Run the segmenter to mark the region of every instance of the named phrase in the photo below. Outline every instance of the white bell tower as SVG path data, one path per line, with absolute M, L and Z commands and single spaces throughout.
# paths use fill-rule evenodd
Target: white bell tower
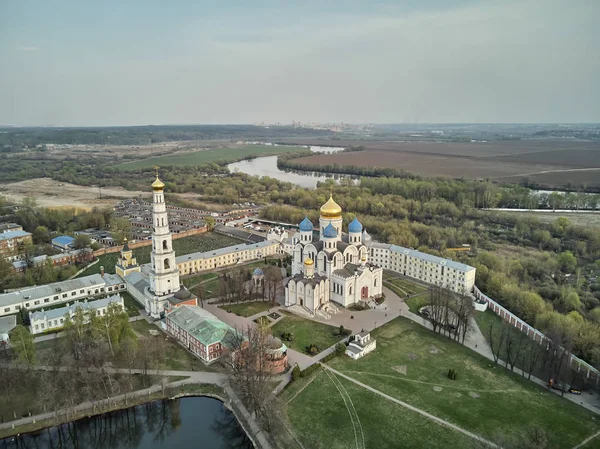
M 158 167 L 156 167 L 156 180 L 152 183 L 153 195 L 153 230 L 152 237 L 151 270 L 149 275 L 150 285 L 146 292 L 146 309 L 149 315 L 158 319 L 164 311 L 166 300 L 180 289 L 179 272 L 176 265 L 175 254 L 172 245 L 172 235 L 170 231 L 163 189 L 164 185 L 158 177 Z

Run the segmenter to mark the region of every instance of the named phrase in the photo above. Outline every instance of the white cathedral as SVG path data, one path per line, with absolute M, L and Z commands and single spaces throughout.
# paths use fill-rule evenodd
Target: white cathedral
M 328 310 L 331 300 L 345 307 L 382 296 L 382 279 L 383 269 L 369 262 L 369 251 L 367 247 L 370 237 L 356 218 L 348 225 L 348 234 L 342 235 L 342 209 L 331 197 L 320 209 L 319 230 L 319 241 L 313 241 L 314 225 L 307 217 L 299 224 L 299 231 L 296 235 L 293 249 L 292 276 L 285 285 L 285 306 L 298 305 L 308 310 L 312 315 L 319 310 Z

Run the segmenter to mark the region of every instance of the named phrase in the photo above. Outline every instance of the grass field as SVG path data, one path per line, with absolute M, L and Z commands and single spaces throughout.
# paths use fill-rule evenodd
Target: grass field
M 307 353 L 306 349 L 309 345 L 314 344 L 322 351 L 340 341 L 343 337 L 338 334 L 339 330 L 337 327 L 331 326 L 283 312 L 286 316 L 272 326 L 272 332 L 274 337 L 281 337 L 282 333 L 290 331 L 293 335 L 293 341 L 289 342 L 285 340 L 285 344 L 297 351 Z
M 537 425 L 546 430 L 558 448 L 571 448 L 598 430 L 600 426 L 591 413 L 500 367 L 493 367 L 491 362 L 457 343 L 440 336 L 404 318 L 399 318 L 372 332 L 372 336 L 377 339 L 377 350 L 356 362 L 346 357 L 333 359 L 329 364 L 334 368 L 378 390 L 488 439 L 494 439 L 498 433 L 513 434 L 524 432 L 532 425 Z M 334 387 L 318 394 L 322 403 L 329 404 L 339 394 Z M 354 404 L 361 404 L 368 400 L 369 392 L 358 390 L 353 397 Z M 410 431 L 402 420 L 397 420 L 391 425 L 395 431 Z M 452 381 L 446 377 L 449 368 L 458 370 L 458 380 Z M 299 397 L 312 395 L 311 389 L 321 387 L 319 382 L 315 382 Z M 430 423 L 431 430 L 439 431 L 437 424 Z M 446 442 L 450 445 L 459 440 L 451 439 Z M 388 428 L 379 431 L 381 435 L 388 432 Z M 385 408 L 396 408 L 391 404 L 385 404 Z M 343 413 L 343 408 L 339 408 L 337 413 Z
M 226 310 L 239 316 L 248 317 L 267 310 L 271 308 L 276 307 L 278 305 L 267 301 L 254 301 L 245 303 L 237 304 L 228 304 L 220 305 L 219 308 Z
M 286 153 L 302 150 L 306 148 L 290 146 L 250 145 L 227 148 L 212 149 L 181 154 L 150 158 L 136 161 L 123 163 L 114 167 L 119 170 L 134 170 L 146 168 L 150 168 L 156 165 L 163 166 L 179 165 L 194 166 L 209 163 L 228 163 L 254 156 L 262 156 Z
M 381 449 L 412 448 L 440 448 L 457 449 L 472 448 L 472 440 L 453 430 L 433 423 L 425 418 L 394 403 L 383 400 L 379 396 L 329 372 L 320 369 L 312 375 L 295 382 L 280 395 L 286 405 L 288 425 L 305 448 L 318 449 L 374 448 Z M 352 411 L 353 417 L 358 419 L 353 427 L 347 406 Z M 345 402 L 340 392 L 347 394 L 352 403 Z
M 173 248 L 178 256 L 198 252 L 208 251 L 238 244 L 241 242 L 231 237 L 213 232 L 206 233 L 173 240 Z M 99 262 L 80 273 L 77 277 L 87 276 L 93 274 L 100 273 L 100 268 L 102 265 L 107 273 L 114 273 L 116 264 L 120 253 L 112 253 L 104 255 L 98 257 Z M 151 244 L 133 250 L 134 257 L 136 257 L 138 264 L 150 263 Z

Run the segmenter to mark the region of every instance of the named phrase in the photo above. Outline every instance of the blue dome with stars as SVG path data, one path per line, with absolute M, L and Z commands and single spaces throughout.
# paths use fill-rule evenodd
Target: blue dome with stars
M 337 237 L 337 231 L 335 227 L 334 227 L 330 222 L 325 228 L 323 232 L 323 236 L 327 238 L 333 238 Z
M 356 219 L 358 218 L 354 218 L 350 224 L 348 226 L 348 231 L 352 233 L 358 233 L 362 232 L 363 228 L 362 224 Z
M 312 232 L 313 230 L 313 223 L 307 218 L 309 217 L 305 217 L 299 225 L 299 227 L 300 231 L 307 232 Z

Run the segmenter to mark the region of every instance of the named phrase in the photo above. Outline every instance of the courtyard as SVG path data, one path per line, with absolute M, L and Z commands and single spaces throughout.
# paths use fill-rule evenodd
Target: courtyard
M 332 346 L 344 338 L 345 336 L 339 334 L 339 328 L 319 322 L 307 319 L 285 312 L 281 312 L 284 317 L 278 321 L 271 327 L 272 333 L 275 337 L 281 338 L 286 345 L 292 349 L 302 353 L 307 353 L 306 348 L 311 345 L 316 345 L 320 352 Z M 288 341 L 282 338 L 283 333 L 291 333 L 293 337 L 292 341 Z

